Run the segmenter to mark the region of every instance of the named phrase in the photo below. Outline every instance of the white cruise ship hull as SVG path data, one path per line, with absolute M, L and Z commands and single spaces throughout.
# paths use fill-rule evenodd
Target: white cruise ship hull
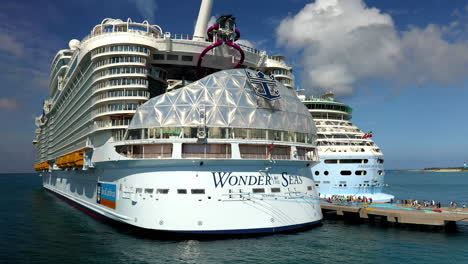
M 371 155 L 359 155 L 355 154 L 347 155 L 342 154 L 338 155 L 322 154 L 320 157 L 320 162 L 311 168 L 312 172 L 313 178 L 317 186 L 321 198 L 329 198 L 334 195 L 361 197 L 371 198 L 377 202 L 388 202 L 395 197 L 390 194 L 383 193 L 385 172 L 383 164 L 377 162 L 381 156 Z M 326 160 L 366 160 L 368 163 L 358 164 L 354 163 L 344 164 L 335 164 L 325 163 Z M 361 170 L 365 173 L 356 174 Z M 350 175 L 346 175 L 346 171 L 350 172 Z
M 322 215 L 315 185 L 307 173 L 306 162 L 294 161 L 285 161 L 205 160 L 131 160 L 102 162 L 93 169 L 85 170 L 53 171 L 43 173 L 43 187 L 98 215 L 137 227 L 151 230 L 195 234 L 223 234 L 268 233 L 297 229 L 315 225 L 322 219 Z

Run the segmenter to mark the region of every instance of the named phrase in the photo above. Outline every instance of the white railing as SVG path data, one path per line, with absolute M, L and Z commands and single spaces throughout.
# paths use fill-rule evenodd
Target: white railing
M 121 154 L 129 158 L 144 159 L 165 159 L 172 158 L 172 154 L 170 153 L 153 153 L 135 154 Z
M 182 153 L 182 157 L 185 158 L 191 158 L 210 159 L 230 159 L 231 157 L 231 153 Z
M 242 44 L 238 44 L 238 43 L 236 44 L 242 48 L 242 49 L 251 53 L 258 54 L 262 53 L 261 52 L 260 50 L 253 48 Z
M 282 160 L 289 160 L 291 159 L 290 155 L 286 154 L 268 154 L 250 153 L 241 153 L 241 158 L 244 159 L 263 159 Z

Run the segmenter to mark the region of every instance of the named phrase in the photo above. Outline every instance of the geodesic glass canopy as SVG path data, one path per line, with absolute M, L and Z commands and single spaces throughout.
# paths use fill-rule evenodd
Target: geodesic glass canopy
M 294 91 L 287 88 L 270 76 L 252 70 L 240 69 L 234 69 L 217 72 L 181 88 L 153 98 L 138 108 L 128 128 L 129 129 L 164 127 L 199 127 L 203 126 L 210 127 L 266 129 L 296 132 L 309 134 L 315 136 L 316 130 L 312 117 L 305 106 L 301 103 Z

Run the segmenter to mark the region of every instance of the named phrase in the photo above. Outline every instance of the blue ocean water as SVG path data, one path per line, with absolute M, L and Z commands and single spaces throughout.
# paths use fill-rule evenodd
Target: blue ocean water
M 307 231 L 290 234 L 282 234 L 251 238 L 214 240 L 162 240 L 145 238 L 96 220 L 55 197 L 42 189 L 39 177 L 35 174 L 0 174 L 0 185 L 3 190 L 0 195 L 0 263 L 173 263 L 343 263 L 468 263 L 468 225 L 459 225 L 457 232 L 429 231 L 422 231 L 418 229 L 385 227 L 379 225 L 359 224 L 350 224 L 340 220 L 324 220 L 323 225 Z M 401 199 L 429 199 L 440 200 L 446 203 L 452 199 L 461 203 L 468 200 L 468 173 L 429 173 L 388 171 L 386 181 L 390 186 L 386 191 L 395 195 Z

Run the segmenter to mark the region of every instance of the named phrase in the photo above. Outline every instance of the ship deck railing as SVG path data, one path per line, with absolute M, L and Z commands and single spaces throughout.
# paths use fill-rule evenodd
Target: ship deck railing
M 106 32 L 95 33 L 87 35 L 86 37 L 82 39 L 81 43 L 83 43 L 92 38 L 99 36 L 113 34 L 132 33 L 136 35 L 140 35 L 145 36 L 152 37 L 156 39 L 167 39 L 167 38 L 179 40 L 194 40 L 194 39 L 193 35 L 187 34 L 172 34 L 167 32 L 164 34 L 156 34 L 152 32 L 149 32 L 141 30 L 129 29 L 128 31 Z M 259 50 L 239 43 L 237 43 L 242 49 L 248 52 L 256 54 L 260 54 L 263 52 Z

